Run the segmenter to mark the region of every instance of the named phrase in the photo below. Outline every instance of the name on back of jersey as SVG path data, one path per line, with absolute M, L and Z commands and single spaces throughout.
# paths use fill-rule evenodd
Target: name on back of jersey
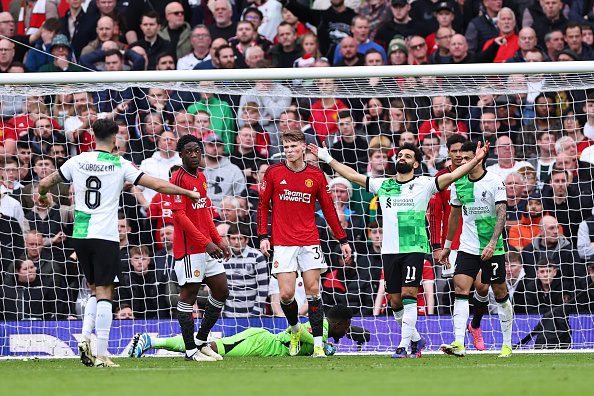
M 309 204 L 311 201 L 311 193 L 307 193 L 298 191 L 293 191 L 285 188 L 283 192 L 279 194 L 279 199 L 285 201 L 297 202 L 301 202 Z
M 115 168 L 115 164 L 106 164 L 86 163 L 79 163 L 79 169 L 84 171 L 91 172 L 114 172 Z

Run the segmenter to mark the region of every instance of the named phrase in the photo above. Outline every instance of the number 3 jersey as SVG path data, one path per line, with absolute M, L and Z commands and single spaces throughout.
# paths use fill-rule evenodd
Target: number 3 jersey
M 459 250 L 474 255 L 481 255 L 483 250 L 491 240 L 496 222 L 496 204 L 507 202 L 505 186 L 503 179 L 492 172 L 486 172 L 479 180 L 471 181 L 466 175 L 451 185 L 450 198 L 451 205 L 455 207 L 461 207 L 463 223 Z M 500 235 L 493 255 L 504 255 L 503 237 Z
M 434 177 L 420 176 L 414 178 L 409 181 L 402 183 L 393 178 L 367 178 L 367 191 L 377 195 L 381 206 L 383 223 L 383 233 L 381 253 L 386 254 L 413 253 L 429 253 L 429 243 L 426 225 L 426 219 L 428 204 L 433 194 L 439 191 Z
M 131 162 L 122 158 L 103 151 L 89 151 L 73 157 L 65 162 L 58 171 L 62 179 L 67 182 L 72 182 L 75 194 L 75 217 L 73 233 L 72 237 L 78 239 L 99 239 L 118 242 L 119 240 L 117 216 L 120 196 L 125 181 L 137 184 L 143 173 Z

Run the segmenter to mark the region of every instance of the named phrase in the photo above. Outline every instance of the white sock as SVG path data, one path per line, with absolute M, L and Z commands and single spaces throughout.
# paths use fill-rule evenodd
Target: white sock
M 467 324 L 469 316 L 469 302 L 468 298 L 460 298 L 456 297 L 454 303 L 454 308 L 453 317 L 455 337 L 455 341 L 461 343 L 463 346 L 465 342 L 465 336 Z
M 97 337 L 97 356 L 106 356 L 108 353 L 108 343 L 110 330 L 113 318 L 111 301 L 107 300 L 101 300 L 97 302 L 97 309 L 95 330 Z
M 314 347 L 322 347 L 323 345 L 323 337 L 321 336 L 315 336 L 314 339 Z
M 412 304 L 408 304 L 404 305 L 403 313 L 402 318 L 402 332 L 401 341 L 398 347 L 408 348 L 415 332 L 418 334 L 416 330 L 417 312 L 417 304 L 416 302 Z
M 187 357 L 191 357 L 192 356 L 197 352 L 197 348 L 193 348 L 195 349 L 188 350 L 187 349 L 185 353 Z
M 91 296 L 87 301 L 84 310 L 82 330 L 82 336 L 86 341 L 90 340 L 91 334 L 95 327 L 95 323 L 97 310 L 97 300 L 95 296 Z
M 290 325 L 291 332 L 294 333 L 298 333 L 300 330 L 300 324 L 298 323 L 294 325 Z
M 503 336 L 503 345 L 507 345 L 511 347 L 512 330 L 513 318 L 513 307 L 508 297 L 504 302 L 498 304 L 498 314 L 501 325 L 501 328 Z
M 395 311 L 393 313 L 395 318 L 400 327 L 402 328 L 403 317 L 404 313 L 404 309 L 399 309 L 401 310 Z M 411 339 L 411 341 L 415 342 L 420 341 L 421 337 L 419 333 L 415 327 Z

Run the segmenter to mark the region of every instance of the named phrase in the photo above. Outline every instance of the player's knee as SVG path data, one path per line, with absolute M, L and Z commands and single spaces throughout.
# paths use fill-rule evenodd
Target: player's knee
M 501 283 L 503 284 L 493 284 L 492 287 L 494 295 L 497 300 L 501 300 L 505 299 L 508 295 L 508 291 L 505 283 Z
M 403 306 L 401 300 L 391 299 L 390 301 L 390 305 L 392 309 L 392 310 L 397 311 L 403 308 Z
M 465 286 L 467 285 L 462 285 L 456 284 L 455 287 L 455 294 L 464 295 L 469 295 L 470 291 L 470 287 Z
M 291 304 L 294 299 L 294 292 L 288 291 L 281 291 L 279 296 L 282 304 L 288 305 Z
M 402 302 L 403 301 L 407 300 L 409 301 L 413 300 L 415 301 L 417 300 L 417 296 L 415 295 L 403 293 L 401 297 Z

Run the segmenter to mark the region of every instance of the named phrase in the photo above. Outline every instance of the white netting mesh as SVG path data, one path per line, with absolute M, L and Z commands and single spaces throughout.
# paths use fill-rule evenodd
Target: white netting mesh
M 594 83 L 592 73 L 564 74 L 417 77 L 221 82 L 5 85 L 1 94 L 2 112 L 3 189 L 0 228 L 2 264 L 0 303 L 7 349 L 2 354 L 63 351 L 62 344 L 42 348 L 27 336 L 38 320 L 48 320 L 38 327 L 79 333 L 80 322 L 53 320 L 79 319 L 89 292 L 77 266 L 70 242 L 74 214 L 68 185 L 60 185 L 52 190 L 55 204 L 47 213 L 36 206 L 36 181 L 72 155 L 91 149 L 93 140 L 88 124 L 96 118 L 111 117 L 119 123 L 118 152 L 152 175 L 168 179 L 169 168 L 182 162 L 171 152 L 176 138 L 189 132 L 203 138 L 214 132 L 222 138 L 230 163 L 216 169 L 206 165 L 209 192 L 218 212 L 217 224 L 237 222 L 247 227 L 249 246 L 257 248 L 254 214 L 258 199 L 258 183 L 267 165 L 282 160 L 279 133 L 296 127 L 305 130 L 308 141 L 330 144 L 333 154 L 361 172 L 374 176 L 393 174 L 393 148 L 408 140 L 421 144 L 426 157 L 421 171 L 432 176 L 447 164 L 446 137 L 458 133 L 499 144 L 489 164 L 508 180 L 508 216 L 507 241 L 523 253 L 509 257 L 521 265 L 509 265 L 508 275 L 517 314 L 513 342 L 533 333 L 538 345 L 593 348 L 594 271 L 588 266 L 594 255 L 594 228 L 590 145 L 594 136 L 594 109 L 587 115 L 587 96 Z M 173 258 L 168 248 L 172 237 L 171 214 L 161 208 L 162 195 L 130 187 L 122 194 L 120 226 L 124 280 L 117 292 L 116 307 L 130 308 L 136 321 L 115 321 L 110 347 L 125 347 L 132 332 L 151 327 L 161 333 L 174 332 L 178 288 L 172 274 Z M 361 188 L 353 187 L 348 203 L 336 203 L 356 254 L 355 264 L 347 267 L 339 258 L 337 247 L 322 219 L 318 222 L 324 252 L 331 269 L 322 281 L 324 304 L 347 304 L 373 337 L 367 349 L 382 351 L 394 347 L 399 329 L 380 295 L 381 260 L 376 226 L 377 202 Z M 268 269 L 253 251 L 253 263 L 229 266 L 230 301 L 218 331 L 231 335 L 248 323 L 233 316 L 249 316 L 251 325 L 284 328 L 285 322 L 266 319 L 281 312 L 273 285 L 269 285 Z M 440 278 L 441 268 L 428 256 L 420 332 L 429 336 L 431 347 L 451 341 L 452 282 Z M 544 241 L 538 238 L 540 214 L 532 201 L 542 201 L 544 212 L 557 218 L 561 236 Z M 495 348 L 501 341 L 496 313 L 483 318 L 483 330 L 488 347 Z M 433 243 L 441 243 L 442 221 L 433 216 L 427 220 Z M 550 272 L 552 283 L 535 264 L 546 256 L 558 267 Z M 495 140 L 499 136 L 509 136 L 515 146 L 515 158 L 509 157 L 510 140 Z M 385 147 L 384 154 L 373 158 L 374 147 Z M 141 322 L 137 319 L 163 319 L 158 323 Z M 537 190 L 543 198 L 526 199 Z M 340 183 L 334 197 L 341 198 Z M 250 124 L 255 133 L 241 128 Z M 563 173 L 554 173 L 553 168 L 566 169 Z

